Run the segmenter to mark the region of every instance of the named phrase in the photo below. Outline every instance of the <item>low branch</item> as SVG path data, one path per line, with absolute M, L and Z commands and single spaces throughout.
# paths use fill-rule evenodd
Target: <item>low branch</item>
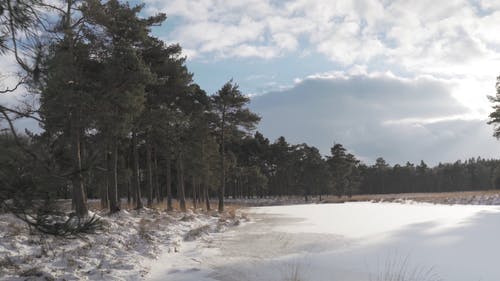
M 30 74 L 31 70 L 28 65 L 26 65 L 19 55 L 18 50 L 16 34 L 16 30 L 14 22 L 13 13 L 13 9 L 10 1 L 6 1 L 9 12 L 9 25 L 14 52 L 15 59 L 22 68 Z
M 5 112 L 13 113 L 18 115 L 22 117 L 29 118 L 37 121 L 41 123 L 45 123 L 45 121 L 29 113 L 22 112 L 0 105 L 0 111 Z
M 11 93 L 15 91 L 23 84 L 24 84 L 25 80 L 25 78 L 24 78 L 18 82 L 13 88 L 9 88 L 2 90 L 0 90 L 0 94 L 2 94 Z
M 6 107 L 0 106 L 0 111 L 4 117 L 6 119 L 10 129 L 12 136 L 13 136 L 16 143 L 24 152 L 31 156 L 34 160 L 39 161 L 40 161 L 38 156 L 33 152 L 26 148 L 20 141 L 14 126 L 12 120 L 6 111 Z

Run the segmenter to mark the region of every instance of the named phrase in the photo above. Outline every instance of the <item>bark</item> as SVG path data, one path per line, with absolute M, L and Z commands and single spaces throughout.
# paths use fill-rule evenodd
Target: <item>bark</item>
M 108 189 L 109 209 L 110 213 L 114 213 L 119 211 L 120 209 L 118 198 L 118 177 L 117 173 L 118 165 L 118 144 L 116 138 L 113 139 L 111 146 L 111 151 L 108 152 L 109 157 L 108 158 L 108 173 L 110 185 Z
M 167 152 L 165 156 L 166 158 L 166 182 L 167 202 L 167 211 L 171 211 L 173 210 L 172 199 L 172 191 L 171 180 L 172 182 L 171 173 L 171 156 L 170 152 Z
M 159 177 L 158 175 L 159 171 L 158 167 L 157 150 L 156 145 L 155 148 L 153 150 L 153 156 L 154 162 L 153 160 L 154 178 L 154 191 L 157 202 L 158 203 L 164 202 L 163 201 L 163 193 L 161 190 L 159 182 Z
M 197 185 L 197 199 L 198 205 L 202 206 L 202 201 L 204 197 L 203 196 L 202 184 L 200 180 Z
M 232 194 L 232 198 L 234 199 L 236 198 L 237 190 L 237 179 L 234 179 L 233 182 Z
M 80 147 L 80 131 L 77 126 L 75 126 L 76 121 L 73 120 L 73 143 L 72 147 L 73 153 L 73 162 L 74 174 L 72 178 L 73 196 L 73 204 L 77 216 L 82 217 L 86 216 L 88 214 L 88 210 L 84 188 L 81 160 Z
M 196 190 L 197 186 L 196 183 L 196 179 L 193 175 L 192 178 L 192 195 L 193 209 L 196 210 L 197 208 L 197 194 Z
M 153 201 L 153 180 L 152 161 L 151 156 L 152 152 L 149 138 L 146 142 L 146 156 L 147 176 L 147 184 L 148 192 L 147 205 L 148 207 L 152 207 Z
M 131 183 L 130 176 L 127 180 L 127 203 L 130 207 L 131 201 Z
M 106 172 L 104 183 L 100 185 L 100 204 L 102 209 L 108 209 L 109 205 L 108 196 L 109 178 Z M 105 162 L 108 163 L 108 153 L 104 153 L 105 157 Z
M 207 212 L 208 210 L 209 212 L 211 208 L 210 205 L 208 185 L 205 181 L 203 184 L 203 189 L 205 204 Z
M 225 108 L 222 113 L 221 132 L 221 142 L 220 157 L 221 181 L 220 185 L 221 184 L 218 195 L 219 202 L 218 203 L 218 211 L 223 213 L 224 209 L 224 203 L 225 181 L 226 177 L 225 170 L 225 131 L 224 133 L 225 127 Z
M 202 205 L 204 200 L 205 201 L 205 205 L 207 212 L 210 211 L 209 190 L 208 192 L 209 173 L 210 169 L 209 167 L 209 163 L 206 158 L 205 151 L 205 146 L 204 142 L 202 142 L 201 151 L 202 155 L 201 156 L 203 163 L 207 165 L 206 166 L 201 176 L 202 176 L 200 183 L 201 194 L 200 199 L 200 205 Z
M 209 194 L 209 182 L 210 178 L 209 177 L 209 172 L 205 173 L 205 179 L 203 182 L 204 198 L 207 212 L 211 210 Z M 207 162 L 207 171 L 209 171 L 210 170 L 209 165 Z
M 133 160 L 133 176 L 134 192 L 136 203 L 136 209 L 140 209 L 143 208 L 143 203 L 142 203 L 140 182 L 139 173 L 139 156 L 137 146 L 137 138 L 135 130 L 132 134 L 132 138 Z
M 183 153 L 182 151 L 179 151 L 177 159 L 177 163 L 178 189 L 178 194 L 180 207 L 181 211 L 186 211 L 185 190 L 184 174 Z
M 76 216 L 83 217 L 88 214 L 88 209 L 87 205 L 82 172 L 81 157 L 81 129 L 79 108 L 76 108 L 70 117 L 70 122 L 72 145 L 72 153 L 74 174 L 72 178 L 73 195 L 72 200 L 72 204 L 75 208 Z M 73 4 L 73 0 L 67 0 L 67 6 L 66 15 L 64 26 L 65 40 L 67 40 L 68 50 L 71 56 L 71 66 L 74 66 L 73 34 L 71 27 L 71 8 Z

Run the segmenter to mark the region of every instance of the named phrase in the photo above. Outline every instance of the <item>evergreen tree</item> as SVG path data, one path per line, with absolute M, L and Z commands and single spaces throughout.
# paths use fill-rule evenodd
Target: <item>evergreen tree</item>
M 96 36 L 94 48 L 99 49 L 104 68 L 104 72 L 101 78 L 103 82 L 102 91 L 97 98 L 99 110 L 96 114 L 97 120 L 97 127 L 105 136 L 108 158 L 109 184 L 108 195 L 110 212 L 119 211 L 118 188 L 118 156 L 120 143 L 132 129 L 135 121 L 140 115 L 144 104 L 145 86 L 151 82 L 153 77 L 148 66 L 143 61 L 141 51 L 150 39 L 148 35 L 152 26 L 161 23 L 166 17 L 162 14 L 144 19 L 138 17 L 143 6 L 137 6 L 131 7 L 127 4 L 122 4 L 116 0 L 112 0 L 102 4 L 97 1 L 88 1 L 83 10 L 83 15 L 89 18 L 92 23 L 103 28 L 103 33 Z M 148 181 L 150 187 L 152 183 L 151 161 L 148 161 Z M 151 206 L 151 189 L 150 191 L 147 204 Z M 147 158 L 151 156 L 151 152 L 148 148 Z M 145 143 L 149 149 L 149 142 Z
M 87 41 L 82 38 L 83 29 L 83 22 L 78 22 L 75 18 L 75 10 L 79 8 L 73 0 L 67 0 L 65 10 L 61 10 L 60 23 L 58 30 L 62 35 L 62 39 L 56 41 L 50 46 L 49 53 L 43 67 L 44 78 L 40 85 L 41 96 L 40 101 L 40 113 L 44 128 L 49 136 L 56 136 L 62 138 L 64 142 L 70 144 L 72 163 L 71 177 L 73 194 L 72 199 L 77 215 L 84 217 L 87 213 L 87 208 L 82 167 L 82 135 L 91 125 L 94 105 L 92 93 L 98 90 L 99 86 L 95 79 L 101 71 L 99 63 L 91 59 L 91 50 Z
M 243 95 L 238 88 L 238 86 L 231 81 L 228 81 L 212 98 L 213 112 L 217 115 L 218 119 L 215 129 L 217 134 L 220 146 L 220 186 L 218 195 L 219 199 L 218 212 L 224 212 L 224 202 L 226 179 L 226 170 L 225 163 L 226 145 L 227 139 L 231 137 L 236 132 L 241 128 L 247 130 L 252 130 L 260 119 L 261 118 L 245 107 L 249 100 L 249 98 Z
M 350 173 L 351 169 L 351 165 L 347 158 L 346 149 L 340 144 L 335 144 L 331 149 L 331 155 L 328 159 L 327 162 L 329 166 L 334 191 L 337 196 L 340 197 L 344 195 L 347 188 L 348 182 L 348 177 Z

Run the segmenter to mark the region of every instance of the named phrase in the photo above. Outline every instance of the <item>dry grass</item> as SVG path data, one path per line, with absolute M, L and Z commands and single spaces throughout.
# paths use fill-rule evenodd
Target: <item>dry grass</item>
M 138 235 L 143 239 L 147 241 L 151 241 L 152 239 L 150 232 L 151 232 L 153 227 L 152 225 L 152 221 L 147 219 L 141 219 L 138 226 Z
M 202 212 L 206 211 L 206 207 L 205 202 L 198 204 L 196 210 L 193 206 L 192 200 L 188 199 L 186 201 L 186 208 L 195 212 Z M 95 211 L 107 211 L 101 207 L 99 199 L 88 200 L 89 209 Z M 225 203 L 225 213 L 233 213 L 237 210 L 243 207 L 241 204 L 231 203 Z M 155 201 L 152 206 L 151 209 L 163 210 L 167 210 L 167 204 L 166 199 L 164 201 L 159 203 Z M 123 199 L 120 207 L 125 210 L 135 210 L 135 204 L 131 203 L 129 204 Z M 217 213 L 218 203 L 215 199 L 210 202 L 210 208 L 212 213 Z M 174 199 L 172 202 L 174 211 L 180 211 L 180 205 L 179 201 Z M 146 205 L 146 200 L 142 200 L 145 207 Z
M 339 203 L 350 202 L 373 201 L 384 201 L 407 200 L 411 200 L 420 202 L 443 203 L 448 203 L 449 200 L 471 200 L 476 197 L 487 196 L 500 196 L 500 190 L 488 190 L 484 191 L 463 191 L 451 192 L 429 193 L 412 193 L 390 194 L 357 195 L 352 196 L 351 198 L 347 197 L 341 197 L 341 198 L 334 196 L 325 197 L 322 203 Z
M 408 256 L 404 257 L 398 257 L 396 254 L 392 257 L 388 257 L 385 262 L 382 269 L 377 274 L 375 277 L 370 276 L 370 281 L 441 281 L 443 280 L 435 271 L 433 267 L 414 266 L 410 265 L 410 260 Z
M 184 241 L 192 241 L 196 239 L 202 235 L 208 233 L 210 229 L 210 225 L 205 225 L 192 229 L 185 234 L 184 237 Z
M 286 264 L 283 272 L 282 273 L 282 280 L 285 281 L 303 281 L 305 280 L 303 276 L 301 264 L 296 261 Z
M 9 268 L 19 269 L 19 267 L 8 254 L 4 258 L 0 259 L 0 273 L 4 270 L 5 270 Z M 1 274 L 0 275 L 1 276 L 3 274 Z

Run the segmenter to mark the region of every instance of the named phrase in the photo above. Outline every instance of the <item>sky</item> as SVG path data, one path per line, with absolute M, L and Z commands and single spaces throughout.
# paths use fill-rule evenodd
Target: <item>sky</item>
M 154 33 L 169 43 L 180 43 L 188 59 L 187 64 L 196 82 L 209 93 L 215 93 L 228 79 L 234 79 L 244 94 L 250 95 L 252 99 L 250 107 L 263 118 L 257 129 L 273 141 L 282 134 L 292 143 L 307 143 L 318 147 L 323 154 L 328 154 L 333 143 L 340 143 L 365 162 L 371 163 L 381 155 L 391 164 L 424 161 L 434 164 L 473 157 L 500 158 L 500 143 L 492 136 L 493 126 L 486 124 L 491 107 L 486 95 L 494 95 L 496 78 L 500 73 L 500 38 L 497 31 L 500 24 L 500 1 L 466 0 L 433 1 L 341 0 L 332 1 L 312 0 L 243 0 L 233 1 L 211 0 L 146 0 L 146 13 L 166 12 L 168 19 L 164 25 L 155 29 Z
M 483 158 L 500 158 L 500 142 L 493 137 L 493 126 L 486 124 L 491 107 L 486 95 L 494 95 L 496 78 L 500 73 L 500 35 L 497 35 L 500 24 L 500 1 L 486 0 L 450 0 L 446 1 L 414 0 L 337 0 L 333 1 L 313 0 L 145 0 L 144 16 L 164 11 L 169 19 L 161 26 L 153 28 L 153 33 L 168 43 L 179 43 L 183 48 L 189 70 L 194 74 L 194 80 L 211 95 L 230 79 L 239 84 L 241 92 L 251 97 L 250 108 L 263 118 L 257 129 L 272 141 L 282 135 L 292 144 L 307 143 L 319 148 L 324 155 L 328 154 L 333 143 L 341 143 L 352 153 L 367 163 L 373 163 L 377 157 L 384 157 L 390 164 L 425 161 L 431 165 L 479 156 Z

